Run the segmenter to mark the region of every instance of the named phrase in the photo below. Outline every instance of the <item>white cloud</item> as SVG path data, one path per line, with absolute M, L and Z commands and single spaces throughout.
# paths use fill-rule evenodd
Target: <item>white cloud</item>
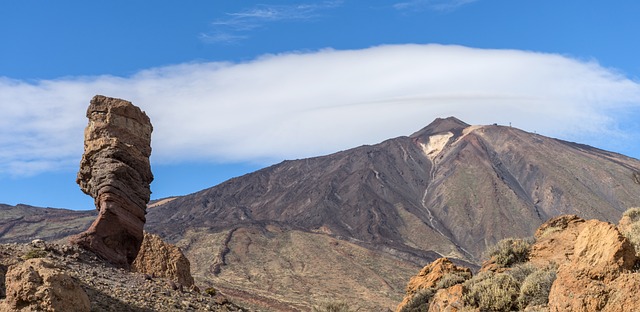
M 420 11 L 426 9 L 432 10 L 436 11 L 447 12 L 455 10 L 464 5 L 478 1 L 476 0 L 409 0 L 411 1 L 400 2 L 393 5 L 394 8 L 400 10 L 411 10 Z
M 611 136 L 622 138 L 615 115 L 621 111 L 640 108 L 640 85 L 593 62 L 585 62 L 558 55 L 511 50 L 485 50 L 454 46 L 428 45 L 395 45 L 348 51 L 324 50 L 315 52 L 266 55 L 246 63 L 191 63 L 146 70 L 125 78 L 106 76 L 48 80 L 32 83 L 0 78 L 0 173 L 24 175 L 63 168 L 76 168 L 82 153 L 83 130 L 86 124 L 85 110 L 92 95 L 99 94 L 127 99 L 144 109 L 153 121 L 153 159 L 154 163 L 196 161 L 271 161 L 320 155 L 415 132 L 437 117 L 455 116 L 471 124 L 510 123 L 526 130 L 586 143 L 609 140 Z
M 249 32 L 258 28 L 264 27 L 270 23 L 288 21 L 303 21 L 317 18 L 320 11 L 335 8 L 343 5 L 341 0 L 327 1 L 311 4 L 267 5 L 262 4 L 237 12 L 229 13 L 223 18 L 217 19 L 212 22 L 213 30 L 207 33 L 202 33 L 199 35 L 200 39 L 207 43 L 233 43 L 250 37 Z

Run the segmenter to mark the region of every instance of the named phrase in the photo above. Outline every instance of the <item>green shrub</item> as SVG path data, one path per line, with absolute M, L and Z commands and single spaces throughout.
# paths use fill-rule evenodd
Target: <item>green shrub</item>
M 313 308 L 313 312 L 354 312 L 357 310 L 351 310 L 348 304 L 343 302 L 333 302 L 329 303 L 325 303 L 319 307 L 315 307 Z
M 470 272 L 451 272 L 446 274 L 437 282 L 436 286 L 436 290 L 448 288 L 457 284 L 460 284 L 471 278 L 472 276 Z
M 436 291 L 432 288 L 426 288 L 418 291 L 409 301 L 405 306 L 403 306 L 400 312 L 428 312 L 431 299 L 435 295 Z
M 556 278 L 556 266 L 550 266 L 545 268 L 539 269 L 530 274 L 525 278 L 520 287 L 520 294 L 518 298 L 518 305 L 522 311 L 528 306 L 546 305 L 548 303 L 549 295 L 552 285 Z
M 204 292 L 209 295 L 211 296 L 215 296 L 217 292 L 215 288 L 211 287 L 207 288 L 206 288 Z
M 482 311 L 511 311 L 516 305 L 516 301 L 519 295 L 519 286 L 517 282 L 511 275 L 503 273 L 484 272 L 465 282 L 465 293 L 463 296 L 463 302 L 467 305 L 479 308 Z
M 505 267 L 510 267 L 518 263 L 526 262 L 528 259 L 531 246 L 531 240 L 527 239 L 520 239 L 508 238 L 500 241 L 494 246 L 487 249 L 486 253 L 487 257 L 494 259 L 496 263 Z
M 46 251 L 39 248 L 33 248 L 21 257 L 25 260 L 36 258 L 42 258 L 46 256 L 47 254 L 47 252 Z

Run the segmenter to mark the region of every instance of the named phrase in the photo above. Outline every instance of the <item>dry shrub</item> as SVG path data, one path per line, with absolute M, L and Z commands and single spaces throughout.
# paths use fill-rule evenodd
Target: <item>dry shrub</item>
M 472 277 L 472 274 L 469 272 L 451 272 L 446 274 L 437 282 L 435 290 L 444 289 L 448 288 L 455 285 L 463 283 Z
M 435 294 L 436 290 L 432 288 L 425 288 L 418 291 L 400 311 L 401 312 L 428 312 L 430 302 L 432 298 Z
M 520 294 L 518 298 L 518 304 L 521 310 L 523 310 L 528 306 L 534 306 L 545 305 L 548 303 L 549 295 L 552 285 L 556 278 L 556 274 L 557 266 L 549 266 L 534 271 L 525 278 L 520 287 Z
M 633 246 L 635 250 L 636 255 L 639 259 L 637 259 L 634 269 L 636 271 L 640 271 L 640 209 L 640 208 L 630 208 L 622 214 L 627 217 L 631 220 L 631 224 L 627 228 L 622 234 L 626 237 Z
M 511 275 L 503 273 L 484 272 L 465 282 L 465 292 L 463 299 L 465 305 L 476 307 L 483 311 L 511 311 L 516 305 L 516 301 L 519 295 L 519 286 L 517 282 Z
M 493 258 L 497 264 L 507 267 L 513 266 L 514 264 L 526 262 L 528 259 L 532 241 L 529 239 L 522 239 L 508 238 L 500 241 L 495 245 L 487 249 L 486 254 L 488 258 Z
M 640 207 L 636 207 L 626 210 L 623 214 L 623 216 L 626 216 L 630 218 L 633 223 L 640 221 Z
M 537 270 L 539 269 L 527 261 L 526 263 L 521 263 L 514 266 L 508 272 L 517 282 L 518 284 L 522 284 L 525 279 L 531 274 Z
M 341 302 L 329 302 L 331 303 L 326 303 L 322 305 L 319 307 L 315 307 L 313 308 L 313 312 L 353 312 L 357 310 L 351 310 L 351 309 L 347 303 Z

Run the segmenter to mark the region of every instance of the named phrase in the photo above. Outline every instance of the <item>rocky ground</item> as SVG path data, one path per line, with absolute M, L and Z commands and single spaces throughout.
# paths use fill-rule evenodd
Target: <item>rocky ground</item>
M 140 273 L 133 273 L 121 268 L 116 267 L 100 259 L 94 254 L 74 246 L 62 245 L 37 240 L 27 244 L 0 244 L 0 311 L 142 311 L 247 311 L 228 301 L 222 294 L 214 293 L 213 289 L 201 290 L 194 286 L 188 289 L 170 280 Z

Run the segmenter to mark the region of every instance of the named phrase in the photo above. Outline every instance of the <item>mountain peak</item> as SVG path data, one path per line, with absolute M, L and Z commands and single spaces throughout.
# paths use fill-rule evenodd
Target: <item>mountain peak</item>
M 427 126 L 416 132 L 410 135 L 410 137 L 415 138 L 424 136 L 428 136 L 439 133 L 448 132 L 452 132 L 457 135 L 462 132 L 462 130 L 470 126 L 470 125 L 462 121 L 455 117 L 451 116 L 446 118 L 437 118 L 431 123 Z

